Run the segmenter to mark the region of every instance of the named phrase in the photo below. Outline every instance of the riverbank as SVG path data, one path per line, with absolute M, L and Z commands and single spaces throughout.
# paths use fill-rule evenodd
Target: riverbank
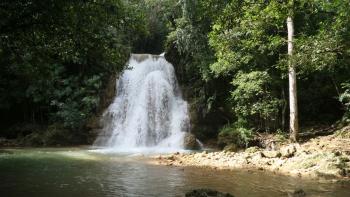
M 248 169 L 265 170 L 277 173 L 301 177 L 322 178 L 330 179 L 335 178 L 341 178 L 350 179 L 350 138 L 337 134 L 332 135 L 316 137 L 300 144 L 286 144 L 282 145 L 276 150 L 269 150 L 256 147 L 251 147 L 243 151 L 235 152 L 224 151 L 193 153 L 177 153 L 169 155 L 160 155 L 153 158 L 152 162 L 157 165 L 178 166 L 186 166 L 207 167 L 217 169 Z M 350 129 L 349 127 L 344 129 Z M 348 133 L 350 131 L 344 131 Z

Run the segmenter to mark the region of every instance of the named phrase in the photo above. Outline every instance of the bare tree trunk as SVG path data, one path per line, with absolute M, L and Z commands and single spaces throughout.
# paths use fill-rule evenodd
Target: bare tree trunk
M 287 19 L 288 39 L 288 46 L 289 66 L 289 95 L 290 115 L 290 139 L 295 143 L 298 139 L 298 134 L 299 130 L 298 119 L 297 97 L 297 91 L 296 76 L 295 65 L 294 65 L 292 60 L 293 52 L 293 46 L 294 26 L 292 17 L 289 16 Z

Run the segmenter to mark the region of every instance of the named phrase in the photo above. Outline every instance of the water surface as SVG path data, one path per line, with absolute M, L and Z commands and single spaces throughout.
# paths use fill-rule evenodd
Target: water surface
M 338 182 L 307 180 L 272 174 L 267 172 L 225 171 L 220 171 L 196 168 L 183 168 L 149 165 L 146 158 L 133 154 L 120 154 L 102 153 L 91 151 L 86 148 L 46 148 L 44 149 L 0 149 L 0 196 L 36 197 L 40 196 L 87 197 L 118 196 L 183 196 L 186 191 L 198 188 L 208 188 L 231 193 L 238 197 L 273 197 L 288 196 L 287 192 L 301 187 L 310 196 L 319 196 L 350 197 L 350 182 Z

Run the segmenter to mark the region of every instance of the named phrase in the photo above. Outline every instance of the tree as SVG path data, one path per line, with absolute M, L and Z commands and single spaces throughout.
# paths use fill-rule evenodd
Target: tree
M 320 121 L 325 122 L 336 120 L 324 114 L 333 114 L 330 116 L 341 118 L 335 114 L 340 112 L 342 107 L 331 107 L 332 105 L 341 106 L 336 96 L 339 96 L 340 84 L 346 81 L 349 74 L 349 34 L 349 11 L 345 10 L 344 5 L 349 5 L 348 1 L 343 0 L 335 1 L 324 1 L 314 0 L 284 1 L 274 0 L 268 1 L 252 0 L 232 1 L 226 6 L 212 26 L 212 30 L 209 34 L 209 41 L 215 53 L 216 60 L 210 67 L 211 71 L 220 77 L 226 76 L 232 79 L 232 92 L 236 92 L 239 88 L 244 86 L 251 87 L 265 75 L 255 75 L 255 80 L 240 81 L 243 75 L 250 76 L 255 72 L 265 72 L 270 79 L 264 86 L 260 86 L 259 93 L 265 92 L 264 99 L 258 99 L 260 94 L 250 94 L 250 100 L 240 101 L 244 94 L 231 94 L 230 100 L 233 106 L 237 120 L 242 116 L 248 122 L 248 126 L 260 131 L 267 131 L 270 127 L 261 125 L 261 120 L 278 120 L 272 112 L 266 116 L 245 116 L 247 111 L 238 109 L 249 109 L 256 106 L 261 106 L 261 109 L 269 109 L 272 105 L 265 105 L 277 99 L 283 103 L 289 103 L 284 98 L 284 91 L 288 91 L 288 83 L 290 88 L 290 136 L 293 141 L 297 140 L 299 121 L 306 125 L 308 121 Z M 283 121 L 284 108 L 285 104 L 273 105 L 273 109 L 268 112 L 278 111 Z M 302 82 L 298 89 L 299 97 L 297 101 L 296 78 Z M 284 131 L 283 123 L 277 126 Z M 300 107 L 300 114 L 297 107 L 298 103 Z M 256 113 L 258 111 L 254 110 L 250 112 Z M 301 119 L 297 115 L 302 114 Z
M 132 4 L 124 0 L 107 0 L 101 1 L 89 0 L 83 1 L 53 0 L 49 3 L 37 0 L 3 0 L 0 4 L 0 62 L 1 66 L 0 79 L 0 112 L 1 126 L 9 127 L 13 124 L 38 124 L 43 125 L 58 124 L 74 132 L 81 132 L 89 119 L 102 106 L 100 97 L 109 78 L 122 70 L 136 40 L 145 34 L 145 26 L 143 20 L 142 13 L 134 9 Z
M 289 95 L 290 117 L 290 139 L 295 143 L 298 139 L 299 126 L 298 123 L 298 116 L 297 95 L 297 89 L 296 72 L 295 67 L 293 63 L 293 46 L 294 28 L 294 24 L 292 16 L 292 11 L 290 11 L 287 20 L 288 42 L 288 53 L 289 59 L 288 63 L 289 88 Z M 293 4 L 293 0 L 291 1 Z

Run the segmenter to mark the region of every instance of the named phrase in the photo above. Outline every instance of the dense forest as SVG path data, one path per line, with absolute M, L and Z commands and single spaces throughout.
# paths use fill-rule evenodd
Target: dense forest
M 165 51 L 167 60 L 174 65 L 185 99 L 189 102 L 191 118 L 191 131 L 202 141 L 217 140 L 221 147 L 233 142 L 242 147 L 248 146 L 257 133 L 277 133 L 283 136 L 289 135 L 290 127 L 290 72 L 295 70 L 297 109 L 296 130 L 302 133 L 313 127 L 328 127 L 332 125 L 347 125 L 350 119 L 350 2 L 346 0 L 240 0 L 79 0 L 75 1 L 63 0 L 1 0 L 0 5 L 0 138 L 15 139 L 22 145 L 62 145 L 91 143 L 95 134 L 91 125 L 108 105 L 114 93 L 115 79 L 124 68 L 131 53 L 148 53 L 159 54 Z M 294 34 L 288 37 L 287 21 L 294 26 Z

